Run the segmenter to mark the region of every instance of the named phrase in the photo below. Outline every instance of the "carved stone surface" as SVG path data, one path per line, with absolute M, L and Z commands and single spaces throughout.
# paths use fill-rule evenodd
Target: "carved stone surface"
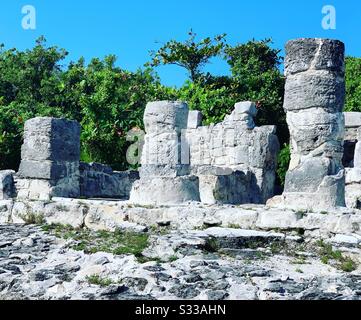
M 96 163 L 89 163 L 80 162 L 80 196 L 87 198 L 100 198 L 129 199 L 131 187 L 134 182 L 139 179 L 139 175 L 137 171 L 127 171 L 123 172 L 113 171 L 111 167 Z
M 170 101 L 148 102 L 144 115 L 144 123 L 146 131 L 145 139 L 141 159 L 142 167 L 140 170 L 140 175 L 141 179 L 133 184 L 130 199 L 133 203 L 144 205 L 171 204 L 175 204 L 190 201 L 200 201 L 199 190 L 199 182 L 197 177 L 189 175 L 189 168 L 188 164 L 182 161 L 182 130 L 186 129 L 188 125 L 188 105 L 182 102 Z
M 345 96 L 344 63 L 344 45 L 341 41 L 318 39 L 300 39 L 287 42 L 286 49 L 285 73 L 287 77 L 285 91 L 284 109 L 287 113 L 287 120 L 290 132 L 291 152 L 291 162 L 286 178 L 283 199 L 286 205 L 297 207 L 327 208 L 334 206 L 345 206 L 344 186 L 345 180 L 344 170 L 342 165 L 344 130 L 344 121 L 343 108 Z
M 80 126 L 78 122 L 69 120 L 46 117 L 39 117 L 25 121 L 24 140 L 21 153 L 22 159 L 18 173 L 17 189 L 19 198 L 41 199 L 46 200 L 54 196 L 71 197 L 79 197 L 79 169 L 80 147 Z

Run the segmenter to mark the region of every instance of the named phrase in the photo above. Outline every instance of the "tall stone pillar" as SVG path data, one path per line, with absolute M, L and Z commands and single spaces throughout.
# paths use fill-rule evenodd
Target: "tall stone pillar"
M 79 170 L 80 148 L 80 127 L 79 122 L 47 117 L 38 117 L 26 121 L 24 131 L 24 141 L 21 151 L 21 163 L 19 169 L 17 182 L 18 198 L 40 200 L 48 200 L 54 197 L 79 197 Z
M 130 201 L 137 204 L 148 205 L 171 204 L 177 204 L 189 201 L 200 201 L 199 190 L 199 182 L 197 177 L 189 175 L 189 159 L 182 154 L 188 152 L 186 145 L 182 144 L 182 133 L 187 127 L 189 110 L 186 103 L 175 101 L 159 101 L 148 103 L 145 110 L 144 119 L 144 124 L 146 132 L 141 158 L 140 179 L 134 183 L 130 197 Z
M 287 114 L 287 122 L 290 130 L 291 162 L 286 177 L 283 200 L 286 205 L 299 208 L 320 209 L 325 209 L 338 206 L 345 206 L 345 180 L 344 169 L 342 165 L 344 129 L 344 120 L 343 109 L 345 97 L 345 89 L 344 44 L 338 40 L 315 39 L 296 39 L 288 42 L 286 46 L 285 74 L 286 78 L 284 109 Z

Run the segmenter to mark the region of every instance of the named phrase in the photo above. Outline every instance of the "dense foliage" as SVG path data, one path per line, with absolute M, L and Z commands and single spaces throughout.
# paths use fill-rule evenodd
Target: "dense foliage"
M 22 51 L 0 47 L 0 169 L 9 168 L 17 169 L 20 159 L 20 151 L 24 121 L 35 116 L 47 116 L 64 117 L 79 121 L 82 126 L 81 143 L 83 160 L 107 163 L 119 170 L 127 169 L 129 165 L 126 160 L 126 151 L 130 143 L 127 139 L 127 132 L 133 128 L 141 129 L 144 109 L 147 102 L 153 100 L 174 99 L 187 101 L 191 109 L 201 110 L 204 116 L 204 124 L 217 123 L 232 111 L 235 102 L 245 100 L 256 101 L 260 110 L 256 120 L 258 125 L 272 124 L 277 125 L 279 138 L 282 145 L 288 142 L 288 132 L 282 105 L 283 101 L 284 79 L 280 70 L 282 60 L 277 49 L 272 48 L 271 40 L 253 41 L 233 46 L 227 44 L 225 34 L 197 41 L 195 33 L 189 32 L 189 39 L 182 43 L 171 39 L 157 51 L 152 53 L 151 61 L 136 72 L 131 72 L 116 66 L 116 56 L 110 55 L 103 59 L 94 58 L 87 64 L 81 59 L 66 66 L 61 64 L 68 53 L 64 50 L 54 46 L 48 48 L 44 38 L 40 38 L 32 49 Z M 346 110 L 361 111 L 361 58 L 347 58 L 347 97 Z M 155 71 L 154 66 L 174 64 L 186 69 L 190 78 L 179 88 L 163 86 Z M 227 76 L 215 76 L 203 72 L 203 67 L 215 56 L 225 59 L 230 66 L 231 74 Z M 286 150 L 280 156 L 280 180 L 284 179 L 284 173 L 288 165 Z
M 345 111 L 352 111 L 361 112 L 361 58 L 347 57 L 346 60 L 346 98 Z
M 279 155 L 278 156 L 278 166 L 277 171 L 278 181 L 281 186 L 284 186 L 286 174 L 288 170 L 291 157 L 290 154 L 290 145 L 288 144 L 284 144 L 280 151 Z
M 47 116 L 64 117 L 79 121 L 82 126 L 82 159 L 88 161 L 96 161 L 111 164 L 116 169 L 126 169 L 125 151 L 129 144 L 126 140 L 126 133 L 134 127 L 141 127 L 144 108 L 147 101 L 167 98 L 164 93 L 168 90 L 160 84 L 159 80 L 151 69 L 139 70 L 135 72 L 130 72 L 114 66 L 116 60 L 115 56 L 108 56 L 102 61 L 95 58 L 86 67 L 83 59 L 71 64 L 64 70 L 61 65 L 61 61 L 66 57 L 67 53 L 56 47 L 46 47 L 44 39 L 39 39 L 33 49 L 22 52 L 14 49 L 0 51 L 0 167 L 17 169 L 20 159 L 20 151 L 24 121 L 35 116 Z

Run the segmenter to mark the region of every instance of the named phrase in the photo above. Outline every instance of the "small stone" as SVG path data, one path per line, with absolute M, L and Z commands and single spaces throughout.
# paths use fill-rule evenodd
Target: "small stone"
M 220 300 L 224 300 L 229 294 L 227 292 L 219 290 L 214 290 L 216 291 L 208 291 L 207 294 L 208 299 L 211 300 L 215 301 Z

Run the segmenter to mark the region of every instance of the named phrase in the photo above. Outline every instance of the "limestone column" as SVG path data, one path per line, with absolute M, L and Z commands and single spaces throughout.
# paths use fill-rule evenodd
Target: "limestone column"
M 199 201 L 199 182 L 197 177 L 189 175 L 189 160 L 185 162 L 182 156 L 182 152 L 187 152 L 186 145 L 182 144 L 182 132 L 187 129 L 188 117 L 189 110 L 186 103 L 175 101 L 158 101 L 148 103 L 145 110 L 144 119 L 144 124 L 146 133 L 142 150 L 140 174 L 140 180 L 136 181 L 133 185 L 130 197 L 130 201 L 137 204 L 148 205 L 171 204 L 177 204 L 189 201 Z
M 78 122 L 69 120 L 46 117 L 38 117 L 26 121 L 24 131 L 24 141 L 21 151 L 21 162 L 18 173 L 17 186 L 18 198 L 40 200 L 48 200 L 52 197 L 79 197 L 79 170 L 80 148 L 80 126 Z
M 344 130 L 344 118 L 343 111 L 345 96 L 345 89 L 344 44 L 338 40 L 316 39 L 296 39 L 288 42 L 286 46 L 285 74 L 286 78 L 284 109 L 287 114 L 287 122 L 290 130 L 291 162 L 286 177 L 283 199 L 285 204 L 294 207 L 314 209 L 325 209 L 337 206 L 345 206 L 345 180 L 344 169 L 342 165 Z

